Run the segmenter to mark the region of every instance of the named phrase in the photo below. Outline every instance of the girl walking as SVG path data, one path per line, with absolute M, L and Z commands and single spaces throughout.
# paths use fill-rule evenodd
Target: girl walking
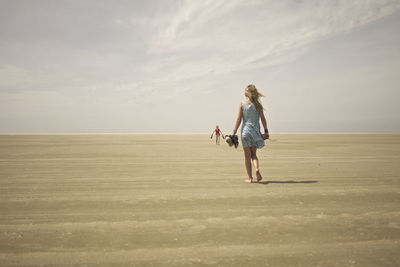
M 253 183 L 252 168 L 252 163 L 253 163 L 258 183 L 262 180 L 262 176 L 260 172 L 259 163 L 256 153 L 257 149 L 265 146 L 264 140 L 269 138 L 266 119 L 265 118 L 262 105 L 258 99 L 264 95 L 260 94 L 254 84 L 250 84 L 245 89 L 245 94 L 246 100 L 239 104 L 239 110 L 235 126 L 232 134 L 235 135 L 242 121 L 241 134 L 241 139 L 245 157 L 245 165 L 248 177 L 244 182 Z M 259 122 L 260 118 L 264 128 L 264 134 L 261 134 Z
M 220 143 L 220 136 L 222 133 L 222 131 L 220 130 L 218 125 L 216 125 L 216 128 L 213 132 L 210 138 L 212 139 L 214 132 L 216 136 L 216 145 L 219 145 Z

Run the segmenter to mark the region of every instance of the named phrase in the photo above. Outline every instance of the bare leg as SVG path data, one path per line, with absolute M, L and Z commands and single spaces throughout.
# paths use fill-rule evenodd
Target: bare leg
M 258 158 L 256 154 L 257 147 L 253 146 L 250 148 L 251 155 L 251 159 L 255 169 L 256 173 L 257 180 L 258 182 L 262 180 L 262 178 L 261 174 L 259 170 L 259 163 Z
M 220 136 L 218 135 L 216 135 L 216 144 L 218 144 L 219 146 L 220 140 Z
M 252 183 L 253 178 L 252 175 L 251 155 L 250 147 L 244 147 L 245 161 L 246 170 L 249 178 L 246 180 L 244 181 L 247 182 Z

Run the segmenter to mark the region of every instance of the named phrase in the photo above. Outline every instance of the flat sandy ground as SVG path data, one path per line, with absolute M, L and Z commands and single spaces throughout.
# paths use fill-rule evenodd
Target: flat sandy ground
M 247 184 L 243 182 L 246 177 L 242 147 L 235 149 L 222 142 L 218 147 L 210 140 L 209 135 L 108 135 L 0 135 L 0 266 L 74 265 L 91 266 L 208 266 L 400 266 L 400 135 L 379 134 L 291 134 L 271 135 L 272 140 L 258 152 L 264 183 Z

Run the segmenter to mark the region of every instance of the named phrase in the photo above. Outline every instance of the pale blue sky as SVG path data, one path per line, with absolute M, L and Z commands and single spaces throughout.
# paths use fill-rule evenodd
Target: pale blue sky
M 400 108 L 397 102 L 400 95 L 400 34 L 400 1 L 153 1 L 0 1 L 0 133 L 81 133 L 178 132 L 211 132 L 217 123 L 227 133 L 233 128 L 239 103 L 244 100 L 243 92 L 247 84 L 254 83 L 266 97 L 262 100 L 266 109 L 266 116 L 271 132 L 400 132 Z

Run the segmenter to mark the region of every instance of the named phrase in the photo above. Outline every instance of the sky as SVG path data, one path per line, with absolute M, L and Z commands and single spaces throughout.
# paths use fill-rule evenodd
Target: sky
M 245 101 L 244 90 L 248 84 L 254 84 L 265 96 L 262 100 L 270 133 L 303 132 L 400 132 L 400 33 L 400 0 L 305 1 L 297 0 L 267 1 L 237 0 L 189 1 L 40 1 L 0 1 L 0 133 L 211 133 L 217 123 L 225 134 L 233 130 L 240 102 Z

